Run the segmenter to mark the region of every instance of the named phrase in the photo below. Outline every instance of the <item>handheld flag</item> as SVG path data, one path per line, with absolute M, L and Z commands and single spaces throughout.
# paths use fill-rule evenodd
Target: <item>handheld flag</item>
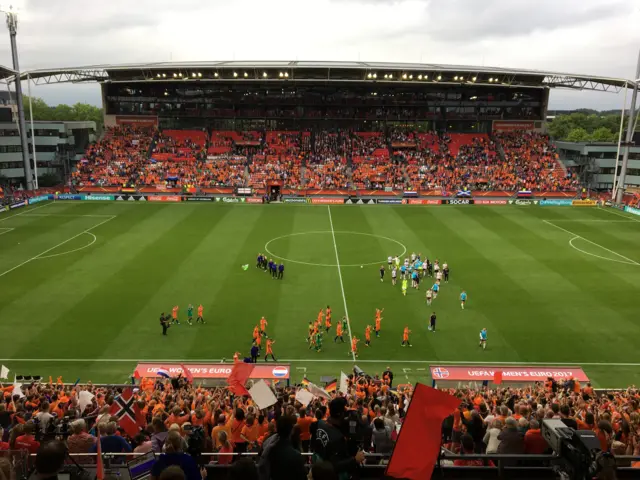
M 243 395 L 249 395 L 248 391 L 245 387 L 245 383 L 249 378 L 256 364 L 240 362 L 239 363 L 235 363 L 227 380 L 229 390 L 236 395 L 242 396 Z
M 502 384 L 503 378 L 503 372 L 501 371 L 496 371 L 494 374 L 494 382 L 497 386 L 498 385 Z
M 309 383 L 308 388 L 309 391 L 315 396 L 320 398 L 324 398 L 328 400 L 332 399 L 331 395 L 325 390 L 312 383 Z
M 188 367 L 187 368 L 184 364 L 180 364 L 181 369 L 182 367 L 182 372 L 184 377 L 189 383 L 193 383 L 194 378 L 191 372 Z
M 249 389 L 249 393 L 256 404 L 260 409 L 265 409 L 273 405 L 277 402 L 277 398 L 264 380 L 260 380 L 254 384 L 254 386 Z
M 162 368 L 156 371 L 156 374 L 161 377 L 166 378 L 170 378 L 170 374 L 169 373 L 166 369 Z
M 343 372 L 341 372 L 340 380 L 339 391 L 343 393 L 348 393 L 348 375 Z
M 104 468 L 102 455 L 101 440 L 100 435 L 99 428 L 96 424 L 97 445 L 96 451 L 97 455 L 96 464 L 96 480 L 104 480 Z
M 138 433 L 143 422 L 143 416 L 135 402 L 132 389 L 128 388 L 123 390 L 122 394 L 116 397 L 109 411 L 110 415 L 114 416 L 118 418 L 118 423 L 130 437 L 134 437 Z
M 0 371 L 0 379 L 8 379 L 8 375 L 10 371 L 6 366 L 2 365 Z
M 333 380 L 333 381 L 328 383 L 325 387 L 325 391 L 329 393 L 332 393 L 336 391 L 337 387 L 337 380 Z
M 386 475 L 395 478 L 414 480 L 430 479 L 440 450 L 442 422 L 460 405 L 460 399 L 441 391 L 429 387 L 423 384 L 417 384 L 415 389 L 393 452 L 386 471 Z

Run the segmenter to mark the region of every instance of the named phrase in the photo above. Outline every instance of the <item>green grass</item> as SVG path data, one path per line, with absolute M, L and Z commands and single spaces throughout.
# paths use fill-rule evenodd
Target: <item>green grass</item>
M 230 358 L 235 350 L 248 352 L 252 329 L 262 315 L 267 317 L 277 356 L 293 363 L 295 381 L 305 372 L 316 382 L 320 375 L 335 375 L 354 366 L 346 345 L 336 345 L 327 337 L 322 353 L 309 352 L 305 339 L 308 324 L 326 304 L 332 305 L 334 321 L 343 316 L 345 307 L 333 241 L 334 231 L 351 330 L 363 339 L 366 324 L 373 323 L 375 308 L 385 308 L 381 337 L 368 349 L 361 342 L 359 366 L 372 373 L 391 365 L 399 378 L 427 381 L 430 362 L 535 362 L 581 364 L 596 386 L 617 387 L 640 383 L 640 364 L 637 357 L 640 320 L 638 301 L 640 274 L 640 221 L 629 215 L 595 208 L 487 206 L 345 206 L 339 207 L 276 205 L 93 203 L 56 202 L 0 215 L 0 358 L 15 374 L 62 375 L 66 381 L 124 382 L 140 359 L 185 361 Z M 399 286 L 379 281 L 378 269 L 388 255 L 401 253 L 404 248 L 450 263 L 452 281 L 443 287 L 431 310 L 424 305 L 424 285 L 402 297 Z M 178 303 L 184 320 L 188 303 L 203 304 L 208 325 L 174 326 L 167 337 L 162 337 L 157 317 Z M 270 241 L 268 249 L 275 255 L 324 267 L 286 261 L 285 280 L 276 281 L 254 268 L 256 254 Z M 482 326 L 489 330 L 488 350 L 480 351 L 475 340 Z M 413 348 L 400 348 L 403 325 L 411 327 Z M 438 312 L 438 333 L 426 330 L 430 310 Z M 458 296 L 463 288 L 469 293 L 467 309 L 461 311 Z

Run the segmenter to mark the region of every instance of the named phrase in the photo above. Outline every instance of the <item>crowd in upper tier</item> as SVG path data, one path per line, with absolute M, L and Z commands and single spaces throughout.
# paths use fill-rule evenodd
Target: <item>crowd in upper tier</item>
M 420 132 L 410 129 L 391 129 L 387 132 L 361 132 L 344 130 L 288 131 L 247 131 L 159 130 L 155 128 L 124 125 L 107 129 L 102 139 L 89 147 L 84 158 L 73 173 L 74 186 L 157 186 L 228 187 L 247 186 L 262 188 L 273 182 L 288 188 L 395 190 L 407 189 L 452 192 L 463 189 L 516 191 L 520 190 L 549 191 L 575 190 L 579 185 L 576 176 L 566 172 L 547 136 L 539 133 L 522 131 L 488 134 Z
M 197 386 L 181 377 L 166 379 L 143 378 L 136 388 L 124 393 L 133 396 L 131 409 L 136 421 L 125 418 L 127 425 L 115 414 L 122 402 L 115 401 L 126 387 L 62 384 L 63 381 L 22 385 L 19 394 L 14 385 L 3 386 L 3 397 L 0 406 L 0 450 L 25 450 L 34 454 L 46 440 L 64 435 L 70 454 L 96 452 L 97 429 L 100 433 L 102 452 L 114 454 L 126 452 L 203 452 L 238 453 L 267 451 L 271 436 L 277 438 L 284 417 L 290 427 L 285 440 L 294 453 L 292 460 L 302 465 L 310 460 L 300 456 L 300 452 L 315 452 L 322 456 L 323 450 L 316 436 L 319 424 L 336 415 L 340 418 L 350 411 L 350 421 L 357 421 L 358 443 L 365 453 L 391 454 L 411 403 L 412 386 L 395 384 L 393 371 L 388 368 L 382 374 L 350 376 L 346 392 L 336 392 L 335 384 L 305 406 L 296 400 L 296 394 L 309 386 L 274 384 L 277 402 L 269 408 L 261 409 L 247 396 L 234 396 L 228 388 Z M 611 392 L 596 392 L 589 383 L 582 385 L 572 378 L 562 383 L 548 379 L 525 388 L 506 387 L 449 389 L 445 391 L 459 398 L 460 404 L 443 422 L 441 432 L 442 446 L 454 453 L 539 454 L 550 452 L 550 448 L 540 432 L 544 419 L 560 419 L 566 426 L 594 432 L 602 450 L 618 455 L 640 456 L 640 391 L 635 388 Z M 360 462 L 377 463 L 381 457 L 354 456 L 351 461 L 347 458 L 333 458 L 335 467 L 354 469 Z M 461 459 L 454 460 L 453 465 L 492 466 L 490 462 Z M 231 463 L 233 456 L 206 457 L 205 462 Z M 257 462 L 271 461 L 271 457 L 263 454 Z M 627 461 L 628 465 L 640 468 L 640 462 Z M 340 397 L 342 405 L 333 402 Z

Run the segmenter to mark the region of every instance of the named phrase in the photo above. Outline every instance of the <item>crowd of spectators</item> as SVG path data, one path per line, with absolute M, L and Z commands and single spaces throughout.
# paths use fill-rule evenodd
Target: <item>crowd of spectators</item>
M 22 387 L 23 398 L 13 394 L 13 386 L 4 387 L 4 397 L 0 407 L 0 449 L 25 450 L 35 454 L 43 442 L 63 435 L 70 453 L 90 453 L 96 451 L 96 436 L 99 429 L 102 453 L 152 452 L 183 451 L 196 456 L 208 452 L 232 453 L 259 452 L 268 447 L 269 438 L 281 433 L 280 428 L 288 428 L 288 440 L 296 452 L 319 452 L 315 434 L 319 423 L 329 419 L 336 407 L 333 400 L 317 398 L 306 407 L 296 401 L 296 393 L 302 386 L 276 386 L 277 404 L 262 411 L 247 397 L 235 397 L 224 387 L 197 387 L 181 378 L 159 381 L 144 379 L 135 391 L 135 402 L 140 414 L 139 433 L 131 438 L 109 412 L 112 404 L 124 388 L 88 385 L 76 386 L 38 383 Z M 596 392 L 590 384 L 582 385 L 573 379 L 561 384 L 549 380 L 524 388 L 506 387 L 444 390 L 460 399 L 460 405 L 442 424 L 442 446 L 453 453 L 541 454 L 551 451 L 540 433 L 543 419 L 558 419 L 571 428 L 594 431 L 602 449 L 617 455 L 640 455 L 640 392 L 635 388 L 610 392 Z M 367 453 L 391 454 L 413 393 L 410 385 L 393 385 L 393 372 L 387 370 L 381 376 L 350 378 L 349 393 L 331 393 L 332 399 L 341 398 L 340 416 L 350 411 L 360 422 L 360 443 Z M 79 398 L 82 391 L 90 391 L 94 396 L 90 404 L 81 411 Z M 202 462 L 230 463 L 233 457 L 226 455 L 215 458 L 204 456 Z M 483 461 L 458 459 L 454 465 L 484 465 Z M 288 426 L 278 423 L 283 417 L 287 419 Z M 379 462 L 381 458 L 370 458 L 367 462 Z M 640 461 L 632 465 L 640 468 Z
M 153 127 L 124 126 L 108 128 L 102 139 L 89 147 L 85 158 L 74 172 L 72 180 L 75 186 L 159 185 L 180 186 L 240 186 L 265 187 L 269 181 L 278 181 L 288 188 L 338 188 L 438 190 L 450 194 L 461 189 L 492 191 L 499 190 L 512 191 L 525 190 L 548 191 L 576 190 L 578 183 L 577 175 L 562 168 L 554 148 L 545 135 L 526 131 L 498 132 L 493 135 L 425 132 L 414 131 L 410 128 L 393 128 L 386 132 L 357 132 L 344 130 L 240 132 L 226 131 L 174 130 L 159 131 Z

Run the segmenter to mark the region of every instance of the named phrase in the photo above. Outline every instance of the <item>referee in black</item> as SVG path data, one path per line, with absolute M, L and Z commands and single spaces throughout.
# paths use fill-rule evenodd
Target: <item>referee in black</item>
M 168 318 L 166 317 L 165 316 L 164 312 L 162 312 L 160 318 L 160 323 L 162 327 L 162 335 L 167 335 L 167 331 L 170 325 L 169 324 Z
M 430 317 L 430 325 L 429 329 L 434 333 L 435 333 L 436 327 L 436 314 L 434 311 Z

